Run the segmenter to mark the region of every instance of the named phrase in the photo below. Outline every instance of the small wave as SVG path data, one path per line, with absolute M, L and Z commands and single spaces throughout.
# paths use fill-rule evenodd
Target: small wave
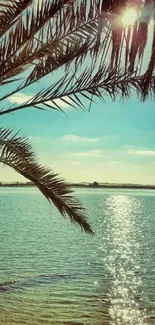
M 0 283 L 0 287 L 6 286 L 12 284 L 16 283 L 18 281 L 16 280 L 7 280 L 9 281 L 5 281 Z
M 33 285 L 41 282 L 46 284 L 46 282 L 50 282 L 57 279 L 70 278 L 76 278 L 76 275 L 60 274 L 38 274 L 34 275 L 24 276 L 17 279 L 9 280 L 1 282 L 0 283 L 0 292 L 4 292 L 9 291 L 18 287 L 19 289 L 19 286 L 13 286 L 11 285 L 18 284 L 22 284 L 22 287 L 33 286 Z
M 6 292 L 13 290 L 22 289 L 22 290 L 27 288 L 28 287 L 32 287 L 40 284 L 41 283 L 45 285 L 46 285 L 54 281 L 60 281 L 64 279 L 67 281 L 72 279 L 73 280 L 79 278 L 80 276 L 79 274 L 58 274 L 52 273 L 50 274 L 37 274 L 25 276 L 15 279 L 13 279 L 6 281 L 0 283 L 0 292 Z M 88 274 L 85 274 L 81 277 L 85 277 L 83 276 Z
M 17 280 L 9 280 L 7 281 L 1 282 L 0 285 L 0 292 L 3 293 L 7 292 L 11 290 L 10 285 L 11 285 L 17 282 Z

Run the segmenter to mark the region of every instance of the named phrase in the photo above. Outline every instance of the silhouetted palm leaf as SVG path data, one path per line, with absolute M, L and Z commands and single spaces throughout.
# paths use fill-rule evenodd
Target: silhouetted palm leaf
M 23 137 L 19 137 L 18 134 L 13 134 L 11 130 L 5 129 L 0 128 L 0 162 L 11 167 L 20 174 L 28 179 L 35 184 L 47 199 L 51 203 L 52 202 L 64 217 L 68 216 L 72 222 L 76 223 L 80 225 L 82 230 L 84 230 L 89 233 L 93 233 L 91 227 L 88 223 L 86 217 L 84 217 L 84 211 L 80 204 L 72 195 L 72 191 L 68 184 L 63 180 L 56 174 L 48 168 L 44 167 L 37 163 L 36 157 L 31 145 L 27 139 Z
M 155 83 L 154 78 L 155 52 L 155 33 L 152 40 L 152 48 L 149 53 L 148 57 L 148 61 L 145 65 L 145 69 L 141 73 L 141 68 L 148 37 L 148 26 L 152 19 L 152 27 L 154 23 L 155 6 L 153 0 L 141 0 L 137 1 L 125 0 L 83 0 L 73 1 L 65 0 L 27 1 L 23 0 L 9 1 L 5 1 L 0 0 L 0 36 L 1 40 L 0 51 L 0 85 L 14 80 L 18 75 L 22 77 L 22 84 L 15 82 L 15 88 L 9 93 L 1 97 L 1 101 L 7 98 L 11 95 L 21 90 L 51 73 L 61 68 L 65 74 L 66 68 L 70 70 L 70 81 L 81 71 L 83 72 L 87 63 L 89 73 L 85 87 L 85 92 L 90 92 L 89 83 L 92 73 L 98 77 L 98 83 L 103 82 L 104 74 L 102 74 L 100 68 L 106 67 L 108 72 L 115 71 L 115 76 L 108 81 L 114 84 L 117 79 L 117 87 L 113 87 L 112 94 L 113 98 L 122 93 L 122 89 L 123 75 L 126 86 L 130 86 L 132 73 L 132 88 L 136 90 L 143 100 L 150 95 L 150 91 Z M 123 25 L 122 18 L 124 11 L 129 7 L 137 9 L 137 20 L 133 26 L 126 27 Z M 61 97 L 66 96 L 63 86 L 61 89 Z M 98 97 L 96 81 L 95 93 L 92 88 L 92 93 Z M 79 98 L 79 89 L 77 84 L 76 94 L 76 98 Z M 104 90 L 107 84 L 107 93 L 109 93 L 108 84 L 106 81 Z M 3 114 L 8 112 L 3 106 Z M 27 75 L 22 75 L 25 70 Z M 91 64 L 95 61 L 95 65 Z

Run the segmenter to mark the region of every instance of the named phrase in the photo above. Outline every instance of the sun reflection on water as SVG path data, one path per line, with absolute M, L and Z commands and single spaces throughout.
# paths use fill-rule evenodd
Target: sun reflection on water
M 138 259 L 139 255 L 139 244 L 137 243 L 135 238 L 136 234 L 136 212 L 140 209 L 138 201 L 132 197 L 124 195 L 112 195 L 107 197 L 106 204 L 107 205 L 105 220 L 107 241 L 111 244 L 107 246 L 106 261 L 107 270 L 111 275 L 111 287 L 109 293 L 109 300 L 110 304 L 109 313 L 111 318 L 110 323 L 112 325 L 144 325 L 144 317 L 143 312 L 139 309 L 138 302 L 136 298 L 138 289 L 141 283 L 140 279 L 137 274 L 140 267 Z

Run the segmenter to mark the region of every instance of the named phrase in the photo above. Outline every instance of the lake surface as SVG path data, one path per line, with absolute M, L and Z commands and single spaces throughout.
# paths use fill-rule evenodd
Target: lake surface
M 50 206 L 39 192 L 34 188 L 0 188 L 1 205 L 0 214 L 0 325 L 39 325 L 43 324 L 60 325 L 134 325 L 155 324 L 155 191 L 86 189 L 76 189 L 75 194 L 82 202 L 85 207 L 90 221 L 95 231 L 95 235 L 91 236 L 81 232 L 80 228 L 70 224 L 69 220 L 64 220 L 54 208 Z

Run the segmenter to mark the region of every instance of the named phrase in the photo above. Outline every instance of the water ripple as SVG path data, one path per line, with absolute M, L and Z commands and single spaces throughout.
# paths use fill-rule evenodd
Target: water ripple
M 95 236 L 90 236 L 83 234 L 60 217 L 57 211 L 53 207 L 51 216 L 51 209 L 41 195 L 34 190 L 28 190 L 16 189 L 13 195 L 3 189 L 2 195 L 0 239 L 0 325 L 39 325 L 43 324 L 58 325 L 151 325 L 155 324 L 155 239 L 154 235 L 155 223 L 155 202 L 153 192 L 132 192 L 114 191 L 78 190 L 77 195 L 86 207 L 91 222 L 95 230 Z

